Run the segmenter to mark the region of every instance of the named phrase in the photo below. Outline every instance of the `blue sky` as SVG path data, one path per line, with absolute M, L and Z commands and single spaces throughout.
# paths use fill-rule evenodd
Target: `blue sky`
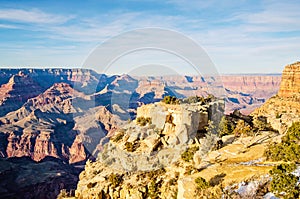
M 98 45 L 111 37 L 136 28 L 153 27 L 165 28 L 177 31 L 196 41 L 208 54 L 215 64 L 220 73 L 280 73 L 285 65 L 299 60 L 300 40 L 300 1 L 277 1 L 269 0 L 263 1 L 251 0 L 232 1 L 228 0 L 220 1 L 215 0 L 209 1 L 192 0 L 188 1 L 178 0 L 168 0 L 164 1 L 152 0 L 131 0 L 127 1 L 119 0 L 98 1 L 94 0 L 81 1 L 77 0 L 56 1 L 36 0 L 0 0 L 0 64 L 1 68 L 16 67 L 81 67 L 89 53 Z

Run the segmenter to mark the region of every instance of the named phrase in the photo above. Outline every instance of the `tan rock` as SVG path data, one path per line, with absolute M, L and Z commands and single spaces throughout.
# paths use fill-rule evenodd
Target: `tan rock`
M 300 94 L 300 62 L 295 62 L 297 63 L 291 64 L 286 66 L 282 74 L 282 78 L 280 86 L 280 91 L 279 89 L 278 96 L 281 97 L 291 97 L 296 94 Z

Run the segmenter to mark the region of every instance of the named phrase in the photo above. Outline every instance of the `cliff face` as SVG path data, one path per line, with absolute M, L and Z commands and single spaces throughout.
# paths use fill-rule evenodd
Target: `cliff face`
M 89 152 L 84 144 L 85 140 L 90 140 L 94 141 L 93 146 L 99 144 L 100 138 L 103 137 L 114 127 L 117 117 L 113 117 L 107 114 L 103 114 L 106 110 L 104 106 L 93 107 L 95 105 L 88 96 L 73 89 L 69 84 L 63 83 L 57 83 L 38 96 L 30 99 L 20 108 L 0 118 L 0 153 L 1 157 L 18 157 L 27 156 L 36 161 L 40 161 L 47 156 L 51 156 L 72 163 L 84 162 L 94 150 L 92 148 Z M 91 107 L 94 109 L 92 114 L 84 112 L 85 109 Z
M 91 93 L 96 90 L 90 90 L 90 86 L 94 88 L 95 87 L 103 88 L 106 84 L 107 76 L 99 74 L 92 70 L 84 69 L 68 69 L 54 68 L 52 69 L 0 69 L 0 85 L 7 83 L 11 77 L 17 74 L 21 73 L 29 77 L 41 87 L 44 91 L 50 87 L 55 83 L 63 82 L 72 85 L 76 84 L 76 87 L 79 88 L 81 92 Z
M 86 163 L 84 171 L 80 174 L 75 196 L 80 199 L 87 198 L 95 198 L 112 199 L 116 198 L 129 199 L 160 198 L 164 199 L 177 198 L 193 199 L 202 198 L 235 198 L 230 194 L 244 184 L 233 184 L 233 182 L 241 182 L 258 177 L 257 184 L 268 183 L 269 176 L 263 181 L 259 177 L 266 175 L 271 168 L 269 164 L 264 164 L 263 159 L 264 150 L 268 143 L 274 138 L 275 134 L 268 132 L 255 137 L 236 138 L 232 135 L 223 137 L 222 141 L 215 135 L 206 132 L 214 132 L 213 128 L 205 129 L 209 126 L 209 121 L 218 115 L 222 115 L 222 111 L 225 102 L 218 100 L 206 103 L 191 103 L 171 105 L 161 102 L 140 106 L 137 111 L 137 118 L 126 124 L 111 135 L 110 139 L 103 148 L 96 161 Z M 240 191 L 241 195 L 236 194 L 237 198 L 258 198 L 258 187 L 249 187 L 249 190 Z M 207 182 L 212 183 L 214 187 L 207 192 L 200 194 L 202 184 L 196 180 L 202 176 Z M 227 196 L 220 187 L 229 192 Z M 217 147 L 216 143 L 223 143 L 222 146 Z
M 280 75 L 226 75 L 216 79 L 213 77 L 189 76 L 181 77 L 176 76 L 154 77 L 136 77 L 139 81 L 139 87 L 135 90 L 142 96 L 153 92 L 153 98 L 160 99 L 166 91 L 181 98 L 183 97 L 196 96 L 205 96 L 212 92 L 215 96 L 220 97 L 220 93 L 216 92 L 219 88 L 223 87 L 223 94 L 225 94 L 227 98 L 225 108 L 225 113 L 230 113 L 236 110 L 240 110 L 242 113 L 247 114 L 251 113 L 254 109 L 262 105 L 269 98 L 277 93 L 279 88 L 281 77 Z
M 176 190 L 175 179 L 177 179 L 175 170 L 167 173 L 162 168 L 166 168 L 175 163 L 185 149 L 188 143 L 192 143 L 197 138 L 203 136 L 203 132 L 208 125 L 208 121 L 213 116 L 220 119 L 223 114 L 224 108 L 224 102 L 217 100 L 205 104 L 199 103 L 172 105 L 159 102 L 142 106 L 137 109 L 137 118 L 133 121 L 125 125 L 120 129 L 116 130 L 115 134 L 111 136 L 110 140 L 104 147 L 95 163 L 87 163 L 85 171 L 80 174 L 80 180 L 76 193 L 76 197 L 81 198 L 88 198 L 95 194 L 104 198 L 147 198 L 146 195 L 156 194 L 147 189 L 149 179 L 145 178 L 152 173 L 160 179 L 164 179 L 161 184 L 167 190 L 162 192 L 162 198 L 169 198 L 176 197 Z M 127 187 L 121 188 L 121 184 L 116 182 L 122 178 Z M 213 147 L 213 141 L 206 148 L 202 150 L 203 153 Z M 167 184 L 174 177 L 174 184 Z M 136 189 L 129 188 L 131 185 L 140 187 Z
M 2 116 L 21 107 L 28 99 L 34 97 L 38 95 L 42 92 L 42 89 L 33 79 L 26 75 L 20 72 L 19 74 L 15 75 L 12 76 L 6 84 L 1 85 L 0 90 L 0 116 Z
M 268 122 L 272 125 L 273 128 L 279 130 L 279 132 L 284 133 L 287 129 L 293 122 L 300 121 L 300 88 L 300 62 L 299 62 L 286 66 L 283 72 L 281 82 L 280 89 L 277 95 L 272 97 L 265 103 L 260 107 L 255 110 L 252 114 L 255 115 L 264 116 L 268 118 Z
M 283 98 L 290 97 L 300 94 L 300 62 L 296 62 L 296 63 L 286 66 L 282 74 L 282 80 L 280 85 L 280 89 L 278 93 L 278 96 Z

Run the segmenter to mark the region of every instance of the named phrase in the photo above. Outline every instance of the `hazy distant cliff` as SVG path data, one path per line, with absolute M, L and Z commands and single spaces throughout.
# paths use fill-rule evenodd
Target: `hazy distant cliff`
M 63 159 L 71 163 L 84 161 L 89 155 L 85 147 L 90 147 L 90 153 L 104 135 L 111 130 L 117 128 L 117 121 L 131 119 L 135 117 L 136 108 L 141 105 L 158 101 L 166 95 L 174 95 L 178 97 L 201 95 L 207 95 L 213 89 L 215 79 L 211 77 L 185 76 L 144 77 L 132 77 L 128 75 L 117 75 L 109 76 L 86 69 L 0 69 L 0 80 L 0 157 L 30 156 L 33 160 L 40 160 L 47 156 L 51 156 Z M 261 105 L 264 101 L 277 92 L 280 80 L 279 76 L 222 76 L 221 87 L 223 82 L 227 96 L 225 107 L 227 112 L 237 109 L 248 112 Z M 84 141 L 87 146 L 82 145 Z

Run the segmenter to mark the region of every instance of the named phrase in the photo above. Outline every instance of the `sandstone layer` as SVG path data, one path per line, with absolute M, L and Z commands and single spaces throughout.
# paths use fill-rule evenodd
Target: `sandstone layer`
M 296 62 L 296 63 L 288 65 L 285 67 L 283 72 L 282 77 L 280 88 L 278 94 L 272 97 L 263 105 L 254 111 L 252 115 L 264 116 L 267 117 L 268 121 L 272 126 L 275 129 L 279 130 L 279 132 L 284 133 L 287 129 L 293 122 L 300 121 L 300 66 L 300 62 Z
M 272 166 L 264 162 L 263 155 L 268 143 L 278 136 L 272 132 L 266 132 L 254 137 L 237 138 L 233 135 L 222 137 L 222 148 L 216 150 L 215 143 L 220 141 L 210 128 L 205 128 L 210 126 L 209 121 L 214 113 L 218 114 L 217 110 L 224 108 L 222 101 L 215 101 L 205 104 L 197 103 L 178 105 L 171 105 L 160 102 L 139 107 L 137 111 L 137 118 L 116 131 L 105 146 L 95 162 L 88 161 L 83 172 L 79 175 L 80 179 L 75 192 L 75 198 L 131 199 L 158 198 L 168 199 L 173 198 L 186 199 L 205 198 L 222 198 L 222 192 L 220 187 L 226 187 L 229 193 L 224 198 L 232 198 L 232 193 L 242 185 L 237 183 L 247 181 L 251 178 L 256 185 L 241 193 L 238 198 L 257 198 L 259 186 L 263 186 L 270 180 L 266 175 Z M 211 189 L 210 196 L 201 193 L 195 180 L 200 177 L 215 183 L 215 187 Z M 185 155 L 190 150 L 194 151 L 189 153 L 188 161 Z M 142 118 L 147 119 L 145 123 Z
M 284 98 L 292 97 L 300 94 L 300 62 L 296 62 L 296 63 L 288 65 L 284 68 L 282 75 L 282 80 L 280 85 L 280 89 L 278 93 L 278 96 Z

